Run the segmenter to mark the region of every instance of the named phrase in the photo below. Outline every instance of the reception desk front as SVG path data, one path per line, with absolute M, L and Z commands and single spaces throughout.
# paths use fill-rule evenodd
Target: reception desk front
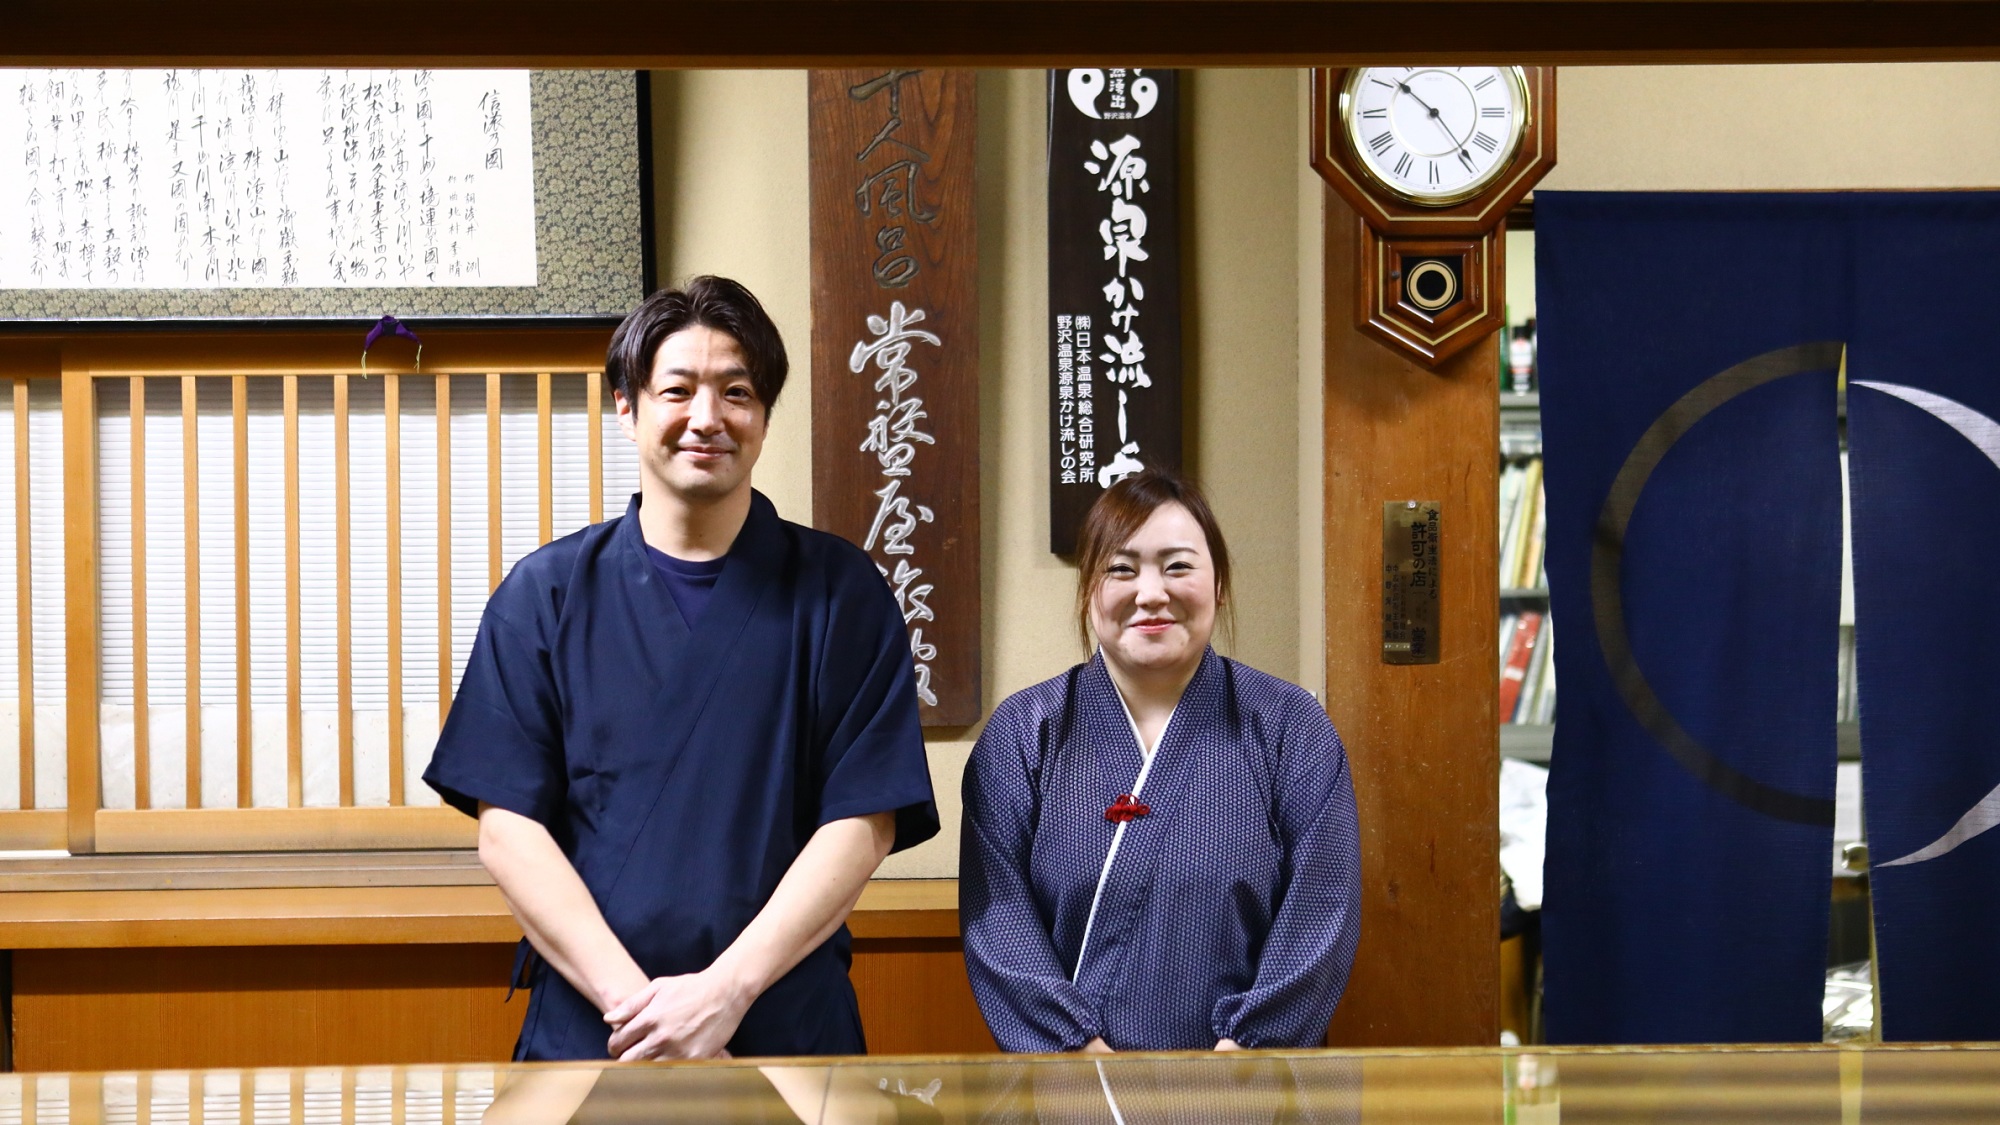
M 10 1125 L 580 1125 L 629 1125 L 660 1121 L 817 1123 L 962 1122 L 1187 1122 L 1494 1123 L 1729 1121 L 1852 1123 L 1991 1121 L 2000 1115 L 2000 1045 L 1981 1046 L 1397 1051 L 1027 1057 L 973 1056 L 685 1064 L 408 1067 L 0 1075 L 0 1121 Z
M 463 853 L 120 857 L 0 858 L 0 952 L 0 978 L 11 977 L 12 1054 L 0 1050 L 0 1071 L 113 1071 L 160 1068 L 500 1062 L 510 1057 L 527 996 L 509 998 L 508 977 L 521 931 L 474 855 Z M 848 921 L 854 939 L 852 973 L 870 1050 L 886 1053 L 983 1051 L 995 1048 L 974 1003 L 960 951 L 955 880 L 875 880 Z

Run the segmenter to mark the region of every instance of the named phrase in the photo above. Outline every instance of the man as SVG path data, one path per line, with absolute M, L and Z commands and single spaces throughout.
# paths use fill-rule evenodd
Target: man
M 871 559 L 847 541 L 784 521 L 750 482 L 788 367 L 781 337 L 755 298 L 735 282 L 706 276 L 647 299 L 615 332 L 606 362 L 622 430 L 638 446 L 642 487 L 623 517 L 580 530 L 523 558 L 490 599 L 458 694 L 425 778 L 449 803 L 479 818 L 479 852 L 538 955 L 516 1059 L 701 1057 L 862 1053 L 845 918 L 883 856 L 937 833 L 904 622 Z

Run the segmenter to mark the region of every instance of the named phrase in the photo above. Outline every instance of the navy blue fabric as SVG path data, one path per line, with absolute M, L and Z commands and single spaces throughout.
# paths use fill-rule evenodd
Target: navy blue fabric
M 1209 651 L 1183 694 L 1141 789 L 1142 752 L 1101 657 L 1008 698 L 995 710 L 970 757 L 965 777 L 960 888 L 965 955 L 973 990 L 996 1041 L 1008 1051 L 1072 1051 L 1100 1035 L 1116 1050 L 1207 1049 L 1227 1037 L 1247 1047 L 1319 1046 L 1351 968 L 1358 932 L 1359 853 L 1356 808 L 1344 750 L 1325 712 L 1308 692 Z M 1152 810 L 1119 829 L 1104 814 L 1116 796 L 1132 792 Z
M 647 552 L 683 619 L 691 628 L 698 624 L 727 561 L 727 555 L 713 560 L 694 561 L 678 559 L 648 545 Z
M 831 821 L 894 809 L 898 849 L 923 841 L 939 829 L 921 734 L 907 634 L 891 593 L 868 556 L 844 540 L 781 520 L 758 494 L 705 612 L 690 630 L 673 605 L 640 533 L 636 495 L 624 516 L 564 537 L 519 561 L 488 603 L 466 671 L 425 778 L 447 801 L 471 815 L 481 801 L 541 821 L 568 855 L 612 929 L 649 976 L 691 973 L 707 967 L 759 911 L 815 829 Z M 856 1053 L 864 1046 L 849 977 L 849 936 L 844 926 L 753 1004 L 727 1048 L 738 1056 Z M 540 962 L 516 1055 L 523 1059 L 604 1058 L 610 1032 L 593 1005 Z
M 1552 608 L 1564 638 L 1555 655 L 1562 698 L 1552 761 L 1544 917 L 1545 1022 L 1551 1042 L 1818 1041 L 1831 879 L 1831 823 L 1796 823 L 1744 807 L 1683 768 L 1641 724 L 1615 685 L 1595 628 L 1591 576 L 1593 536 L 1612 484 L 1641 437 L 1676 400 L 1724 369 L 1782 347 L 1841 338 L 1853 301 L 1854 262 L 1842 196 L 1549 193 L 1537 193 L 1537 282 Z M 1626 535 L 1620 592 L 1634 661 L 1668 713 L 1717 758 L 1759 782 L 1814 801 L 1833 798 L 1841 520 L 1835 370 L 1782 378 L 1735 397 L 1695 425 L 1666 453 L 1642 490 Z
M 1880 381 L 1935 394 L 2000 422 L 2000 384 L 1993 361 L 1991 326 L 2000 315 L 2000 195 L 1989 193 L 1878 196 L 1859 209 L 1858 273 L 1869 281 L 1850 337 L 1848 405 L 1865 814 L 1882 991 L 1879 1008 L 1885 1038 L 1901 1040 L 2000 1039 L 2000 832 L 1988 831 L 1933 859 L 1895 864 L 1938 840 L 2000 783 L 2000 725 L 1994 713 L 2000 673 L 2000 469 L 1965 436 L 1924 408 L 1859 382 Z

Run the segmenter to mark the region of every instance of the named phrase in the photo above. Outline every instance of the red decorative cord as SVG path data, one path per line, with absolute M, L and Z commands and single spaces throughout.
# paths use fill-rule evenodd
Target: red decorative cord
M 1149 814 L 1151 810 L 1149 805 L 1138 802 L 1132 794 L 1127 793 L 1119 796 L 1113 804 L 1106 809 L 1105 818 L 1112 823 L 1124 823 Z

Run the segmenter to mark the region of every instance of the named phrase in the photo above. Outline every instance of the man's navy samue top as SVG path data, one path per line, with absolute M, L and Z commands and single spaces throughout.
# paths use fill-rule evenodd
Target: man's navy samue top
M 845 818 L 895 810 L 897 850 L 921 842 L 939 831 L 917 711 L 912 659 L 901 613 L 872 559 L 843 539 L 782 520 L 758 493 L 707 606 L 690 630 L 645 550 L 636 495 L 624 515 L 553 542 L 521 560 L 492 596 L 425 779 L 447 802 L 474 816 L 481 801 L 543 823 L 573 863 L 612 929 L 650 978 L 706 969 L 759 912 L 817 827 Z M 850 939 L 844 926 L 752 1004 L 727 1049 L 736 1056 L 862 1053 L 865 1047 L 849 975 Z M 516 1059 L 606 1058 L 610 1030 L 595 1006 L 537 958 Z

